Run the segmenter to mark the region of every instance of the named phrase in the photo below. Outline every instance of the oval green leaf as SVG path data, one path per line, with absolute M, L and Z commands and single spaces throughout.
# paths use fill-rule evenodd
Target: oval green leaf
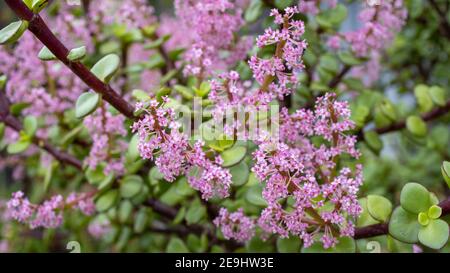
M 68 54 L 67 59 L 70 61 L 78 61 L 82 59 L 86 56 L 86 46 L 80 46 L 82 47 L 75 48 L 70 50 L 70 51 Z
M 117 190 L 111 190 L 107 192 L 106 192 L 102 195 L 96 200 L 95 204 L 97 211 L 101 212 L 105 211 L 109 209 L 115 204 L 118 199 L 119 193 Z
M 445 90 L 442 88 L 438 86 L 431 86 L 429 90 L 430 96 L 432 100 L 436 105 L 443 106 L 446 104 L 446 99 Z
M 57 60 L 57 58 L 48 48 L 44 46 L 39 52 L 38 54 L 38 58 L 43 61 L 48 61 Z
M 27 139 L 22 139 L 14 143 L 9 144 L 7 147 L 7 152 L 10 154 L 16 154 L 21 153 L 28 149 L 28 148 L 31 144 L 31 141 Z
M 376 195 L 368 195 L 367 200 L 367 205 L 368 211 L 373 218 L 382 222 L 385 222 L 389 217 L 392 211 L 392 205 L 390 201 L 384 197 Z
M 450 162 L 446 161 L 444 161 L 441 166 L 441 171 L 444 179 L 449 187 L 450 187 Z
M 124 177 L 121 182 L 120 189 L 120 193 L 123 198 L 131 198 L 137 195 L 142 189 L 143 185 L 143 181 L 141 177 L 137 175 L 130 175 L 125 177 Z
M 240 162 L 240 163 L 230 168 L 230 172 L 232 176 L 233 187 L 234 186 L 241 186 L 248 182 L 249 174 L 249 168 L 247 164 L 243 161 Z
M 166 248 L 166 252 L 169 253 L 188 253 L 189 251 L 187 247 L 182 240 L 176 237 L 172 237 L 169 242 Z
M 447 243 L 449 236 L 449 226 L 445 221 L 438 219 L 434 220 L 431 220 L 428 225 L 421 228 L 418 234 L 418 238 L 421 243 L 426 246 L 433 249 L 440 249 Z
M 406 210 L 412 213 L 418 214 L 418 213 L 427 211 L 430 205 L 430 195 L 427 189 L 421 185 L 417 183 L 407 183 L 403 188 L 401 192 L 400 199 L 401 206 Z
M 16 41 L 21 37 L 24 32 L 28 27 L 28 22 L 23 20 L 24 21 L 17 21 L 10 24 L 4 28 L 0 30 L 0 44 L 12 43 Z
M 222 166 L 225 167 L 230 167 L 235 165 L 239 163 L 245 156 L 247 151 L 246 147 L 240 146 L 235 146 L 230 149 L 226 150 L 225 151 L 221 153 L 221 158 L 223 159 L 223 163 Z
M 96 76 L 102 81 L 106 83 L 108 82 L 117 71 L 119 67 L 120 61 L 120 57 L 115 54 L 111 54 L 107 55 L 101 59 L 92 67 L 91 72 Z
M 83 118 L 95 111 L 96 109 L 99 105 L 101 101 L 101 95 L 97 93 L 91 92 L 87 92 L 82 94 L 77 98 L 76 105 L 75 114 L 77 118 Z
M 28 116 L 24 118 L 24 130 L 27 135 L 31 137 L 33 137 L 35 134 L 37 130 L 38 126 L 37 118 L 33 116 Z
M 416 243 L 418 240 L 418 236 L 420 225 L 417 220 L 417 215 L 409 212 L 405 210 L 399 205 L 394 211 L 390 219 L 389 224 L 389 233 L 396 239 L 406 243 Z
M 424 137 L 427 133 L 427 126 L 425 122 L 418 116 L 409 116 L 406 121 L 406 127 L 410 133 L 416 136 L 420 137 Z
M 292 236 L 288 238 L 283 238 L 279 237 L 276 243 L 278 252 L 281 253 L 299 253 L 300 251 L 301 245 L 301 241 L 299 237 L 295 236 Z

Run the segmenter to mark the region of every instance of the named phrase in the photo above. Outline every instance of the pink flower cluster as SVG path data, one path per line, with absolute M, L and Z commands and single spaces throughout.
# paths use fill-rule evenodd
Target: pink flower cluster
M 114 156 L 118 154 L 121 155 L 126 151 L 126 143 L 117 139 L 128 134 L 124 127 L 124 115 L 114 115 L 108 111 L 104 104 L 93 113 L 84 119 L 84 124 L 88 130 L 92 138 L 93 143 L 89 155 L 85 160 L 90 169 L 96 169 L 98 165 L 105 164 L 103 171 L 106 174 L 113 172 L 117 175 L 124 173 L 124 156 Z
M 219 52 L 222 51 L 228 52 L 228 61 L 239 59 L 244 56 L 247 49 L 248 42 L 244 40 L 235 42 L 235 33 L 243 26 L 242 12 L 233 1 L 225 0 L 205 0 L 201 1 L 197 0 L 191 1 L 175 0 L 176 14 L 190 31 L 194 33 L 194 42 L 185 54 L 184 58 L 187 63 L 184 70 L 185 75 L 192 75 L 202 79 L 210 75 L 213 70 L 225 66 L 227 62 L 225 59 L 221 58 Z M 238 56 L 231 57 L 237 54 Z
M 145 111 L 145 116 L 141 119 L 133 124 L 132 128 L 133 132 L 137 132 L 139 137 L 138 149 L 142 158 L 153 160 L 155 157 L 155 163 L 159 170 L 167 181 L 174 181 L 179 175 L 186 175 L 191 186 L 202 193 L 202 197 L 206 200 L 214 196 L 223 197 L 227 197 L 231 182 L 231 176 L 230 171 L 221 167 L 222 161 L 219 155 L 212 160 L 208 157 L 203 149 L 204 143 L 199 141 L 191 148 L 186 135 L 180 132 L 180 124 L 175 121 L 175 114 L 173 109 L 164 107 L 167 102 L 167 98 L 164 98 L 163 104 L 154 100 L 150 100 L 144 104 L 139 102 L 136 109 Z
M 260 181 L 264 182 L 263 198 L 267 201 L 268 205 L 263 211 L 258 221 L 259 226 L 268 234 L 274 233 L 286 238 L 290 234 L 300 236 L 306 246 L 311 245 L 315 237 L 319 232 L 323 232 L 321 239 L 326 248 L 333 246 L 337 241 L 336 236 L 351 236 L 354 231 L 354 225 L 351 218 L 357 217 L 362 212 L 356 195 L 362 182 L 362 167 L 358 164 L 354 172 L 349 168 L 342 168 L 339 172 L 337 164 L 340 155 L 345 154 L 355 158 L 359 157 L 359 151 L 355 148 L 356 136 L 346 136 L 345 132 L 354 128 L 354 124 L 350 119 L 350 111 L 346 102 L 336 101 L 335 94 L 329 93 L 317 99 L 315 111 L 301 109 L 290 116 L 285 108 L 281 114 L 281 142 L 266 140 L 259 143 L 259 149 L 253 153 L 255 164 L 252 169 Z M 287 198 L 293 198 L 294 202 L 292 207 L 286 208 L 282 205 Z M 322 139 L 322 144 L 318 145 L 311 142 L 313 137 Z
M 47 117 L 46 121 L 47 125 L 52 125 L 56 123 L 54 113 L 62 113 L 66 110 L 72 107 L 78 96 L 85 87 L 83 82 L 73 75 L 71 71 L 58 62 L 42 62 L 37 56 L 43 45 L 27 31 L 21 38 L 13 51 L 9 52 L 3 46 L 0 50 L 0 74 L 8 75 L 8 83 L 6 87 L 6 93 L 12 103 L 26 103 L 30 105 L 24 110 L 24 114 Z M 57 93 L 55 88 L 58 88 Z
M 36 205 L 29 202 L 28 198 L 24 197 L 24 192 L 19 191 L 12 194 L 12 198 L 7 203 L 7 213 L 8 217 L 16 220 L 22 223 L 27 223 L 33 229 L 40 227 L 49 228 L 57 228 L 63 223 L 63 212 L 65 208 L 76 208 L 86 215 L 92 215 L 95 211 L 95 206 L 93 202 L 91 194 L 71 194 L 66 200 L 60 195 L 53 196 L 50 200 L 46 200 L 41 205 Z
M 119 18 L 119 22 L 124 24 L 130 29 L 140 29 L 151 25 L 156 23 L 156 18 L 154 15 L 154 8 L 148 4 L 148 1 L 144 0 L 126 0 L 122 2 L 120 7 L 117 11 L 117 18 Z
M 75 16 L 74 11 L 77 7 L 74 5 L 69 5 L 63 1 L 62 1 L 57 15 L 53 17 L 49 17 L 44 12 L 43 16 L 50 18 L 46 19 L 52 23 L 52 29 L 64 45 L 69 48 L 73 48 L 78 47 L 82 45 L 87 47 L 88 52 L 94 52 L 94 45 L 89 28 L 89 20 L 86 20 L 85 17 Z
M 359 13 L 359 18 L 363 24 L 362 28 L 345 34 L 345 38 L 351 45 L 354 52 L 359 56 L 367 56 L 371 50 L 380 50 L 386 48 L 390 43 L 394 37 L 394 36 L 402 27 L 405 23 L 407 16 L 407 10 L 403 4 L 403 0 L 380 0 L 380 4 L 366 7 Z
M 293 85 L 297 84 L 297 78 L 295 72 L 301 71 L 304 67 L 302 60 L 303 53 L 307 46 L 306 41 L 301 38 L 305 30 L 303 21 L 290 19 L 299 11 L 296 7 L 289 7 L 285 9 L 283 14 L 280 14 L 278 10 L 274 9 L 270 13 L 275 19 L 275 23 L 281 25 L 281 29 L 274 30 L 270 28 L 266 29 L 264 34 L 257 38 L 257 46 L 261 48 L 269 45 L 276 44 L 277 46 L 275 54 L 271 59 L 263 59 L 253 55 L 248 63 L 253 72 L 253 76 L 261 86 L 261 93 L 267 93 L 271 94 L 272 99 L 277 97 L 281 99 L 285 96 L 291 93 L 291 89 Z
M 330 8 L 334 8 L 337 4 L 338 0 L 300 0 L 298 6 L 300 12 L 303 13 L 307 14 L 316 15 L 318 14 L 322 3 L 326 3 Z
M 97 239 L 101 238 L 107 234 L 112 230 L 110 221 L 107 217 L 103 217 L 99 216 L 100 217 L 96 217 L 93 221 L 92 220 L 88 226 L 88 231 L 91 236 Z
M 254 236 L 255 232 L 255 221 L 245 215 L 242 208 L 235 212 L 229 213 L 227 209 L 221 208 L 217 217 L 213 221 L 215 225 L 221 229 L 222 233 L 226 239 L 233 239 L 239 242 L 244 242 L 250 240 Z

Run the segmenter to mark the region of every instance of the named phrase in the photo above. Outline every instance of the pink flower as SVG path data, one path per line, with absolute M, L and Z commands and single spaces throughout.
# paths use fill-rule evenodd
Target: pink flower
M 335 35 L 336 36 L 332 36 L 328 39 L 327 44 L 327 46 L 334 50 L 336 50 L 340 49 L 340 44 L 341 38 L 339 36 Z
M 12 194 L 12 199 L 10 199 L 7 203 L 7 207 L 8 211 L 7 212 L 8 216 L 18 221 L 23 223 L 29 220 L 33 214 L 34 209 L 30 202 L 29 202 L 27 198 L 24 198 L 24 193 L 20 191 L 19 191 Z
M 241 40 L 236 43 L 234 34 L 239 31 L 244 22 L 242 18 L 242 10 L 238 8 L 234 2 L 227 0 L 205 0 L 201 1 L 197 0 L 191 1 L 175 0 L 176 14 L 184 25 L 182 27 L 189 30 L 188 32 L 193 34 L 193 44 L 185 53 L 184 58 L 187 63 L 184 69 L 185 75 L 193 75 L 197 77 L 204 78 L 212 74 L 214 70 L 221 68 L 225 68 L 229 65 L 234 65 L 235 61 L 241 58 L 249 48 L 250 44 L 244 40 Z M 227 51 L 230 57 L 224 58 L 220 57 L 219 51 Z
M 406 21 L 407 15 L 407 11 L 403 4 L 403 0 L 380 0 L 380 4 L 372 7 L 368 6 L 361 11 L 358 18 L 363 22 L 363 27 L 355 31 L 347 33 L 345 35 L 346 40 L 350 43 L 354 52 L 359 56 L 367 56 L 371 50 L 380 50 L 386 48 L 393 39 L 395 34 L 399 31 Z
M 242 208 L 237 211 L 230 214 L 227 209 L 221 207 L 218 217 L 213 220 L 214 224 L 221 229 L 222 233 L 226 239 L 233 239 L 240 242 L 244 242 L 250 240 L 254 235 L 255 231 L 255 227 L 254 220 L 244 215 Z

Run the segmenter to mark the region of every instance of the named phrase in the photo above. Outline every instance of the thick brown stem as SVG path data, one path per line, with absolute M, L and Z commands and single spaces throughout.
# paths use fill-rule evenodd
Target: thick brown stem
M 379 223 L 381 224 L 377 224 L 359 228 L 358 227 L 355 231 L 354 239 L 360 239 L 372 237 L 382 235 L 388 234 L 388 224 L 386 223 Z M 439 205 L 442 209 L 442 216 L 444 216 L 450 214 L 450 198 L 445 199 L 447 200 L 442 201 Z
M 28 29 L 63 63 L 70 69 L 84 82 L 93 90 L 101 94 L 103 98 L 119 111 L 127 117 L 131 119 L 135 118 L 133 114 L 134 110 L 133 106 L 127 102 L 107 84 L 98 79 L 91 71 L 80 62 L 72 62 L 67 59 L 68 50 L 51 31 L 40 16 L 31 12 L 25 4 L 20 0 L 4 0 L 8 5 L 21 19 L 29 21 L 29 25 Z

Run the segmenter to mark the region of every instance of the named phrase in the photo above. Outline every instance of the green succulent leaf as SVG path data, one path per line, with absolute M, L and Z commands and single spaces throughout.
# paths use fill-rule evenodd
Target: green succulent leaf
M 86 46 L 80 46 L 82 47 L 75 48 L 70 50 L 70 51 L 68 54 L 67 59 L 71 61 L 78 61 L 82 59 L 86 56 Z
M 253 22 L 255 21 L 261 16 L 264 9 L 264 5 L 263 1 L 259 0 L 252 0 L 249 6 L 246 10 L 244 16 L 244 17 L 247 22 Z
M 136 215 L 134 223 L 133 229 L 135 233 L 142 233 L 145 229 L 147 225 L 148 219 L 149 213 L 148 215 L 148 210 L 144 207 L 140 209 Z
M 185 216 L 186 222 L 189 224 L 195 224 L 199 222 L 200 220 L 206 216 L 206 208 L 198 201 L 194 201 L 188 209 Z
M 428 86 L 421 84 L 420 84 L 415 87 L 414 92 L 418 104 L 421 112 L 426 112 L 430 111 L 433 107 L 433 101 L 431 96 L 429 90 Z
M 17 154 L 26 151 L 31 144 L 31 140 L 29 139 L 20 139 L 16 142 L 12 143 L 7 146 L 7 152 L 10 154 Z
M 103 167 L 100 165 L 99 165 L 94 169 L 88 168 L 85 173 L 85 175 L 89 183 L 95 185 L 99 184 L 100 182 L 104 180 L 106 176 L 105 175 L 103 171 Z
M 144 90 L 138 89 L 134 89 L 132 92 L 132 96 L 137 100 L 142 101 L 146 101 L 150 99 L 151 98 Z
M 267 206 L 267 202 L 265 200 L 262 196 L 262 186 L 258 184 L 249 188 L 246 193 L 246 198 L 248 202 L 254 205 L 258 206 L 263 207 Z
M 136 134 L 134 134 L 131 139 L 129 143 L 127 153 L 126 155 L 128 160 L 132 162 L 138 159 L 140 155 L 138 148 L 139 138 L 140 137 Z
M 423 226 L 425 226 L 429 224 L 430 223 L 430 219 L 426 213 L 422 212 L 418 214 L 418 222 Z
M 233 146 L 233 147 L 229 149 L 222 152 L 221 155 L 222 160 L 223 158 L 223 162 L 222 166 L 225 167 L 230 167 L 235 165 L 239 163 L 245 156 L 247 151 L 246 147 L 240 146 Z
M 440 249 L 447 243 L 449 236 L 449 226 L 445 221 L 438 219 L 434 220 L 431 220 L 429 224 L 421 227 L 418 236 L 419 241 L 424 245 L 430 248 L 435 249 Z
M 6 125 L 4 123 L 0 122 L 0 143 L 3 138 L 5 130 Z
M 397 112 L 392 102 L 387 99 L 383 99 L 380 104 L 380 110 L 384 115 L 387 118 L 391 121 L 396 121 L 397 119 Z
M 278 252 L 281 253 L 299 253 L 300 251 L 301 245 L 301 241 L 298 236 L 292 236 L 288 238 L 283 238 L 279 237 L 276 243 Z
M 240 162 L 240 163 L 230 168 L 230 172 L 232 176 L 233 186 L 241 186 L 248 182 L 249 174 L 250 174 L 248 165 L 243 161 Z
M 427 126 L 425 122 L 418 116 L 409 116 L 406 121 L 406 126 L 409 132 L 414 135 L 419 137 L 423 137 L 426 136 L 427 132 Z
M 98 78 L 102 81 L 106 83 L 112 78 L 119 68 L 120 60 L 119 56 L 115 54 L 108 54 L 97 62 L 91 69 L 91 72 Z
M 128 222 L 131 217 L 133 210 L 133 204 L 128 200 L 124 200 L 120 202 L 118 209 L 118 218 L 120 223 L 124 223 Z
M 183 98 L 187 100 L 191 100 L 194 96 L 193 92 L 190 88 L 180 85 L 176 85 L 173 87 L 175 91 L 179 93 Z
M 111 172 L 106 176 L 105 176 L 103 180 L 101 180 L 98 184 L 98 190 L 101 191 L 108 189 L 111 187 L 114 181 L 115 176 L 113 172 Z
M 38 54 L 38 58 L 43 61 L 48 61 L 57 60 L 57 58 L 48 48 L 44 46 L 39 52 Z
M 442 208 L 438 206 L 434 205 L 428 209 L 428 213 L 427 214 L 430 219 L 438 219 L 442 214 Z
M 6 75 L 1 75 L 0 78 L 0 90 L 3 90 L 5 87 L 8 79 Z
M 142 189 L 144 185 L 143 180 L 140 176 L 136 175 L 129 175 L 124 177 L 121 181 L 120 186 L 120 195 L 124 198 L 131 198 L 137 195 Z
M 375 195 L 368 195 L 367 198 L 367 205 L 368 211 L 373 218 L 379 221 L 383 222 L 387 221 L 387 220 L 391 214 L 392 210 L 392 205 L 390 201 L 386 198 L 381 196 Z
M 21 21 L 17 21 L 10 24 L 4 28 L 0 30 L 0 44 L 14 43 L 15 42 L 19 39 L 28 27 L 29 24 L 28 21 L 23 20 Z
M 362 208 L 362 211 L 360 215 L 357 220 L 357 226 L 360 227 L 366 226 L 379 223 L 379 221 L 378 221 L 372 217 L 368 210 L 367 205 L 367 197 L 366 197 L 358 200 Z
M 19 102 L 17 103 L 15 103 L 10 106 L 10 111 L 12 114 L 17 116 L 21 114 L 22 111 L 30 106 L 30 104 L 29 103 Z
M 101 102 L 101 95 L 97 93 L 91 92 L 85 92 L 79 96 L 76 102 L 75 116 L 80 119 L 85 117 L 94 112 L 100 104 Z
M 417 183 L 407 183 L 403 188 L 401 192 L 400 199 L 401 206 L 406 210 L 412 213 L 418 214 L 418 213 L 427 211 L 430 205 L 430 195 L 427 189 L 421 185 Z
M 418 236 L 420 225 L 417 220 L 417 214 L 411 213 L 407 211 L 400 206 L 394 210 L 394 211 L 390 219 L 389 224 L 389 234 L 398 240 L 407 243 L 416 243 L 418 240 Z
M 446 161 L 444 161 L 441 166 L 441 172 L 444 179 L 449 187 L 450 187 L 450 162 Z
M 383 147 L 383 143 L 378 134 L 374 131 L 366 131 L 368 132 L 364 132 L 364 139 L 371 150 L 372 150 L 377 154 L 381 151 Z
M 38 122 L 36 117 L 32 116 L 28 116 L 24 118 L 24 120 L 23 124 L 25 133 L 29 136 L 32 137 L 34 136 L 37 130 L 38 126 Z
M 39 13 L 42 10 L 48 5 L 49 1 L 50 0 L 32 0 L 31 6 L 31 10 L 35 13 Z
M 446 97 L 445 90 L 442 88 L 438 86 L 432 86 L 431 88 L 430 86 L 429 92 L 432 100 L 436 105 L 440 106 L 444 106 L 446 103 Z
M 351 66 L 359 65 L 364 62 L 364 59 L 358 58 L 348 51 L 343 51 L 338 53 L 338 56 L 342 63 Z
M 189 251 L 187 247 L 182 240 L 176 237 L 172 237 L 169 242 L 166 248 L 166 252 L 169 253 L 188 253 Z
M 102 212 L 106 211 L 109 209 L 118 201 L 119 193 L 117 190 L 110 190 L 99 196 L 95 203 L 97 211 Z

